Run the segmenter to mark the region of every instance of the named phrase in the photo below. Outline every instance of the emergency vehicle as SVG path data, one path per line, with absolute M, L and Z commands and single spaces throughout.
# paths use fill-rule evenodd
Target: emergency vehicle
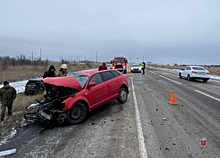
M 119 71 L 124 72 L 126 75 L 127 71 L 127 59 L 124 57 L 116 57 L 111 61 L 112 67 L 110 68 L 115 69 Z

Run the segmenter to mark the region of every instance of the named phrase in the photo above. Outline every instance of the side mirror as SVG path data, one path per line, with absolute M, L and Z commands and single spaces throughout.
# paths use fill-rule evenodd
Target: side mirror
M 96 83 L 95 82 L 91 82 L 90 84 L 89 82 L 89 87 L 92 87 L 96 85 Z

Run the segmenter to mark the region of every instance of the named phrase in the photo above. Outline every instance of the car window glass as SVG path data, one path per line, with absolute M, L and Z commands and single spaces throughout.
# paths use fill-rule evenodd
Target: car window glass
M 200 67 L 192 67 L 193 70 L 206 70 L 204 68 Z
M 104 81 L 110 80 L 111 79 L 115 77 L 110 71 L 106 71 L 108 72 L 103 72 L 101 73 L 104 79 Z
M 132 67 L 141 67 L 138 65 L 132 65 Z
M 187 67 L 185 67 L 184 70 L 187 70 Z
M 100 75 L 101 74 L 96 74 L 92 76 L 89 82 L 89 83 L 94 82 L 97 84 L 98 84 L 102 83 L 102 79 Z
M 120 74 L 119 73 L 115 71 L 111 71 L 116 77 L 120 76 Z

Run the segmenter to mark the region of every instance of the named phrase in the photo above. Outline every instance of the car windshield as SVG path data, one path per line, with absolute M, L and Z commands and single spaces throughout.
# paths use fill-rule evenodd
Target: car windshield
M 114 63 L 124 63 L 124 60 L 115 60 Z
M 192 67 L 193 70 L 206 70 L 204 68 L 200 67 Z
M 132 67 L 140 67 L 140 65 L 132 65 Z
M 86 83 L 87 83 L 87 79 L 88 81 L 89 76 L 74 72 L 70 71 L 69 71 L 67 75 L 68 76 L 74 76 L 80 84 L 82 88 L 84 88 Z

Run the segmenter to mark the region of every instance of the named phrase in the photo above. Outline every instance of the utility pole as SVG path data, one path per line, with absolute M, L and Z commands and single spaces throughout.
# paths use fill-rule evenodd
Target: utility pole
M 41 63 L 41 48 L 40 50 L 40 65 Z
M 97 50 L 96 52 L 96 64 L 97 62 Z
M 144 55 L 142 55 L 142 62 L 144 62 Z
M 33 51 L 32 53 L 32 63 L 33 61 Z

